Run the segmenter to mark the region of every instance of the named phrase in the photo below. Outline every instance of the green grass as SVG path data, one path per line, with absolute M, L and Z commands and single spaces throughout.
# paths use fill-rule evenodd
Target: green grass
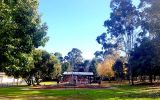
M 18 87 L 12 87 L 4 88 L 0 88 L 0 100 L 2 99 L 13 100 L 11 99 L 22 100 L 61 100 L 160 100 L 160 91 L 159 87 L 149 88 L 151 87 L 141 86 L 133 86 L 124 85 L 120 86 L 116 86 L 110 89 L 72 89 L 54 90 L 50 90 L 52 89 L 46 90 L 28 90 L 29 87 L 24 86 Z
M 42 82 L 39 84 L 44 85 L 56 85 L 58 83 L 56 82 L 52 82 L 48 81 L 50 82 Z

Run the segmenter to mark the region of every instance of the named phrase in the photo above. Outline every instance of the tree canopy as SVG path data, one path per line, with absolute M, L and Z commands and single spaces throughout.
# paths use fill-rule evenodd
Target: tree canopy
M 27 1 L 21 0 L 2 0 L 0 3 L 0 52 L 0 60 L 1 60 L 0 64 L 2 71 L 6 72 L 9 75 L 11 75 L 15 77 L 21 77 L 23 73 L 31 71 L 31 70 L 34 66 L 32 54 L 32 53 L 34 49 L 39 47 L 40 46 L 44 46 L 45 44 L 48 40 L 47 33 L 47 29 L 48 29 L 46 24 L 41 22 L 40 16 L 38 12 L 38 0 L 25 0 Z
M 76 71 L 78 71 L 78 64 L 81 64 L 83 60 L 82 53 L 79 49 L 75 48 L 74 48 L 69 52 L 68 53 L 66 57 L 65 55 L 65 59 L 69 62 L 71 66 L 69 67 L 72 67 L 71 70 Z

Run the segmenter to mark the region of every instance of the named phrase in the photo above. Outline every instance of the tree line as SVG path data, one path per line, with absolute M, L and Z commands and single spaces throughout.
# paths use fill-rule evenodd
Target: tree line
M 102 76 L 112 77 L 114 76 L 117 80 L 120 79 L 128 79 L 131 84 L 134 84 L 134 80 L 138 80 L 144 82 L 148 80 L 151 84 L 154 78 L 154 80 L 159 80 L 160 71 L 159 70 L 160 66 L 159 61 L 160 61 L 159 54 L 160 49 L 159 48 L 159 38 L 160 40 L 159 29 L 160 27 L 159 23 L 160 15 L 159 17 L 160 6 L 159 8 L 160 1 L 158 0 L 140 0 L 139 6 L 135 6 L 132 2 L 132 0 L 113 0 L 110 2 L 111 14 L 110 12 L 110 17 L 108 20 L 104 21 L 104 27 L 106 27 L 107 31 L 108 32 L 103 33 L 99 36 L 96 39 L 99 44 L 102 45 L 102 51 L 97 51 L 96 54 L 100 62 L 99 66 L 97 67 L 102 70 L 100 71 L 105 71 L 102 69 L 106 69 L 106 71 L 98 74 Z M 115 54 L 118 53 L 119 55 L 115 60 Z

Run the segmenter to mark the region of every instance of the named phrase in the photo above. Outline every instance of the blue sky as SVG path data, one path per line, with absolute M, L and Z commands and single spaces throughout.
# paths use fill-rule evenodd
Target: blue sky
M 86 59 L 90 59 L 94 57 L 93 53 L 97 50 L 101 50 L 101 45 L 99 45 L 96 41 L 96 37 L 102 33 L 106 31 L 106 30 L 103 26 L 103 22 L 107 19 L 109 18 L 110 12 L 111 11 L 109 7 L 110 1 L 111 0 L 40 0 L 39 12 L 42 14 L 42 22 L 46 22 L 48 26 L 48 35 L 51 39 L 49 40 L 44 48 L 46 50 L 53 53 L 56 52 L 60 52 L 64 56 L 73 48 L 77 48 L 81 50 L 83 53 L 83 57 Z

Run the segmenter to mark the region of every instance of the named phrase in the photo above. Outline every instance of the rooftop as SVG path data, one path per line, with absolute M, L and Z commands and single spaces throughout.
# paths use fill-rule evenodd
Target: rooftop
M 94 72 L 64 72 L 63 75 L 90 75 L 90 76 L 95 74 L 92 73 Z

